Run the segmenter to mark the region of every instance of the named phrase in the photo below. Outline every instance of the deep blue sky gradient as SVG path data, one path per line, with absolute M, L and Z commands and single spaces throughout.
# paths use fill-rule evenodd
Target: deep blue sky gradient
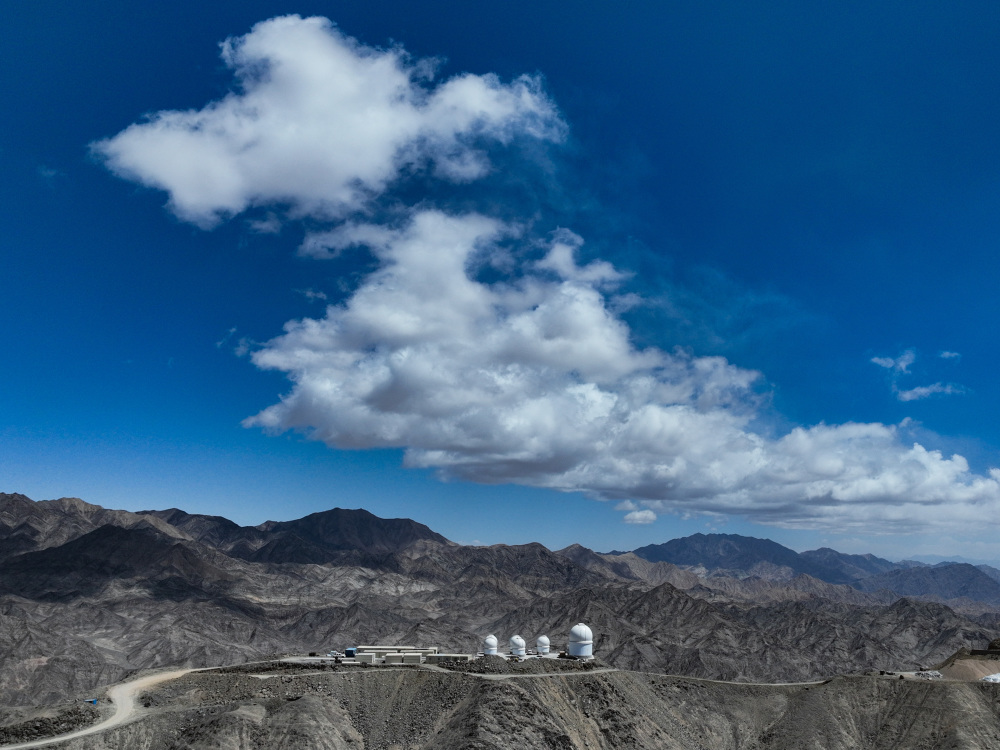
M 717 2 L 639 2 L 623 4 L 412 2 L 71 3 L 10 3 L 0 32 L 5 118 L 0 144 L 0 488 L 40 499 L 72 494 L 109 507 L 179 507 L 248 523 L 290 518 L 337 505 L 414 518 L 461 542 L 540 541 L 556 548 L 577 540 L 597 549 L 630 548 L 707 528 L 705 519 L 662 518 L 651 526 L 625 526 L 609 504 L 535 489 L 438 483 L 431 473 L 401 469 L 399 452 L 334 452 L 293 435 L 267 436 L 239 424 L 288 389 L 282 376 L 259 371 L 231 350 L 239 336 L 262 342 L 278 334 L 284 321 L 321 312 L 297 289 L 347 290 L 360 271 L 345 262 L 321 266 L 293 255 L 302 234 L 256 235 L 237 222 L 205 232 L 179 222 L 162 208 L 165 196 L 113 178 L 88 152 L 88 143 L 114 134 L 149 111 L 200 107 L 226 93 L 232 80 L 218 58 L 218 42 L 276 14 L 324 15 L 367 45 L 402 44 L 412 55 L 445 57 L 442 72 L 540 73 L 570 128 L 570 143 L 553 156 L 552 173 L 535 175 L 524 199 L 552 226 L 568 226 L 588 239 L 584 250 L 634 272 L 632 288 L 655 303 L 628 312 L 637 343 L 718 355 L 763 372 L 773 396 L 772 430 L 820 422 L 915 420 L 925 426 L 924 444 L 965 454 L 977 470 L 1000 464 L 997 390 L 1000 255 L 1000 6 L 990 2 Z M 849 539 L 763 528 L 732 519 L 710 527 L 771 537 L 801 549 L 822 544 L 886 554 L 957 551 L 960 540 Z M 905 387 L 940 381 L 962 384 L 966 394 L 909 402 L 895 400 L 886 372 L 869 361 L 909 349 L 918 355 Z

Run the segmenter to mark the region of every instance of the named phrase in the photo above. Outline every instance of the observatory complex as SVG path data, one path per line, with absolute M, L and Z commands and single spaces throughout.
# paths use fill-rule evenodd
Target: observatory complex
M 570 630 L 565 651 L 552 654 L 550 637 L 540 634 L 535 641 L 535 649 L 529 650 L 525 639 L 517 633 L 509 638 L 507 652 L 500 651 L 498 636 L 490 634 L 483 639 L 481 652 L 475 654 L 441 653 L 437 647 L 395 646 L 358 646 L 346 648 L 343 654 L 336 651 L 330 652 L 328 656 L 338 659 L 344 663 L 392 665 L 402 665 L 437 664 L 450 661 L 471 661 L 476 658 L 486 656 L 497 656 L 503 659 L 517 661 L 539 658 L 566 658 L 586 661 L 593 659 L 593 632 L 585 623 L 579 623 Z
M 588 660 L 593 659 L 593 632 L 585 623 L 579 623 L 570 630 L 566 651 L 558 654 L 551 654 L 551 641 L 547 635 L 541 635 L 537 637 L 534 651 L 527 650 L 525 639 L 519 635 L 513 635 L 509 640 L 509 648 L 508 653 L 500 653 L 498 649 L 498 638 L 492 634 L 483 639 L 483 648 L 479 655 L 494 655 L 509 659 L 546 658 L 570 658 L 582 660 Z

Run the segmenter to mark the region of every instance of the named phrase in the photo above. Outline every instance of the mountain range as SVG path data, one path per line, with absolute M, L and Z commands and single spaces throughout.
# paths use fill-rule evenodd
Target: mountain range
M 757 577 L 774 581 L 789 580 L 799 575 L 808 575 L 828 583 L 848 584 L 864 591 L 876 591 L 883 588 L 901 594 L 952 599 L 965 596 L 978 601 L 996 603 L 1000 589 L 995 584 L 1000 581 L 1000 570 L 988 565 L 944 560 L 933 565 L 912 560 L 893 562 L 871 555 L 849 555 L 826 547 L 799 553 L 770 540 L 729 534 L 695 534 L 690 536 L 634 549 L 631 554 L 651 562 L 666 562 L 701 576 L 746 578 Z M 608 555 L 623 556 L 631 553 L 613 551 Z
M 174 665 L 204 666 L 239 662 L 277 653 L 324 650 L 364 642 L 431 644 L 462 652 L 476 651 L 484 634 L 548 634 L 560 649 L 572 624 L 586 621 L 595 631 L 597 655 L 606 663 L 627 669 L 744 681 L 792 681 L 877 669 L 930 666 L 962 647 L 981 647 L 1000 634 L 1000 586 L 988 571 L 966 564 L 908 566 L 867 555 L 846 555 L 827 549 L 798 553 L 771 541 L 731 535 L 698 535 L 632 551 L 602 554 L 576 544 L 555 552 L 540 544 L 461 546 L 410 519 L 381 519 L 363 510 L 334 509 L 295 520 L 242 527 L 222 517 L 192 514 L 179 510 L 132 512 L 106 509 L 73 498 L 36 502 L 20 494 L 0 495 L 0 706 L 50 703 L 90 692 L 138 669 Z

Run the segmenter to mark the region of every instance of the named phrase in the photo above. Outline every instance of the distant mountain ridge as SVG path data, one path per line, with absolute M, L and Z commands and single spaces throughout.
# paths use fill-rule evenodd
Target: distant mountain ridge
M 647 546 L 632 551 L 634 555 L 653 562 L 666 562 L 700 572 L 705 575 L 720 575 L 738 577 L 756 576 L 776 580 L 788 580 L 797 575 L 805 574 L 829 583 L 846 584 L 867 576 L 896 569 L 896 563 L 870 555 L 849 555 L 827 548 L 799 553 L 770 540 L 731 534 L 699 534 Z
M 867 593 L 890 592 L 899 596 L 919 596 L 940 601 L 965 599 L 994 606 L 1000 605 L 1000 570 L 989 566 L 944 561 L 933 565 L 910 560 L 897 563 L 869 554 L 853 555 L 826 548 L 799 553 L 770 540 L 729 534 L 697 534 L 639 548 L 630 553 L 614 552 L 601 557 L 612 559 L 633 555 L 657 564 L 670 564 L 702 576 L 744 579 L 757 578 L 779 582 L 804 575 L 832 584 L 846 584 Z
M 223 517 L 192 514 L 175 508 L 163 511 L 141 511 L 140 515 L 156 517 L 189 534 L 191 538 L 216 548 L 231 556 L 255 562 L 311 564 L 325 564 L 352 557 L 357 560 L 396 553 L 419 541 L 429 541 L 449 545 L 453 543 L 425 526 L 409 519 L 382 519 L 363 509 L 352 510 L 337 508 L 311 514 L 303 518 L 282 522 L 268 521 L 253 527 L 242 527 Z
M 902 596 L 932 596 L 942 599 L 966 598 L 1000 606 L 1000 583 L 975 566 L 965 563 L 954 564 L 917 568 L 899 569 L 868 577 L 855 582 L 854 586 L 862 591 L 890 590 Z

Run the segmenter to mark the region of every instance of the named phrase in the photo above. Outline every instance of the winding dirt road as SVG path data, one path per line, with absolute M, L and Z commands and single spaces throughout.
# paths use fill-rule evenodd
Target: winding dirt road
M 183 669 L 151 675 L 136 680 L 115 685 L 110 688 L 107 694 L 115 709 L 114 713 L 108 718 L 92 726 L 69 733 L 48 738 L 10 745 L 0 745 L 0 750 L 18 750 L 45 746 L 98 733 L 125 723 L 131 719 L 135 711 L 135 700 L 137 695 L 155 685 L 178 678 L 197 670 L 193 669 Z

